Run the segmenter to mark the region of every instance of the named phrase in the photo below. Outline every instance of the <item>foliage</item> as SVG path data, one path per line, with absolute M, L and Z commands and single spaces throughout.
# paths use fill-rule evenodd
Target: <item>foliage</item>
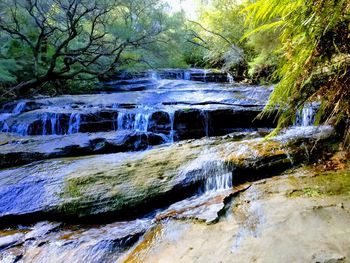
M 201 14 L 199 19 L 200 23 L 196 22 L 192 22 L 192 42 L 202 47 L 202 56 L 207 61 L 207 65 L 211 67 L 219 67 L 225 71 L 229 72 L 238 80 L 245 78 L 249 78 L 255 82 L 263 80 L 268 82 L 277 62 L 277 54 L 273 51 L 279 42 L 278 38 L 279 32 L 257 33 L 248 37 L 244 37 L 251 28 L 246 22 L 247 13 L 243 12 L 247 4 L 246 2 L 231 0 L 217 1 L 219 0 L 212 0 L 209 5 L 202 7 Z
M 310 101 L 321 100 L 322 104 L 319 114 L 318 121 L 322 120 L 321 116 L 325 116 L 327 120 L 337 124 L 341 120 L 350 119 L 350 90 L 350 73 L 347 69 L 350 65 L 350 3 L 346 0 L 316 0 L 307 2 L 300 0 L 259 0 L 247 6 L 246 11 L 251 24 L 255 28 L 247 35 L 253 35 L 260 32 L 280 31 L 280 45 L 275 49 L 281 54 L 276 74 L 280 80 L 271 97 L 266 111 L 279 106 L 280 111 L 279 128 L 290 124 L 293 120 L 296 111 Z
M 192 33 L 192 37 L 191 41 L 198 46 L 202 47 L 203 58 L 206 60 L 208 65 L 221 68 L 232 73 L 236 76 L 243 74 L 240 67 L 246 69 L 248 57 L 251 53 L 250 47 L 246 45 L 246 41 L 240 42 L 241 39 L 244 33 L 244 16 L 240 13 L 241 7 L 236 0 L 226 0 L 222 1 L 214 0 L 210 4 L 203 7 L 200 11 L 201 14 L 199 19 L 200 23 L 190 20 Z
M 30 90 L 59 84 L 61 89 L 73 80 L 94 82 L 107 72 L 125 68 L 137 68 L 185 65 L 183 57 L 177 48 L 183 23 L 181 14 L 168 15 L 167 6 L 158 0 L 53 0 L 3 0 L 0 4 L 0 39 L 3 44 L 0 50 L 0 84 L 7 94 L 23 95 Z

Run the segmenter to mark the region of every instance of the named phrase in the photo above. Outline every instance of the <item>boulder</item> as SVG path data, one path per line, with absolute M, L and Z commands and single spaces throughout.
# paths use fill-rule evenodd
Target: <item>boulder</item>
M 171 116 L 168 112 L 162 111 L 157 111 L 153 113 L 152 113 L 149 119 L 148 128 L 149 131 L 152 132 L 156 133 L 169 134 L 171 130 L 171 123 L 172 121 L 170 117 Z
M 233 109 L 222 109 L 212 110 L 207 112 L 207 116 L 209 124 L 209 135 L 214 136 L 227 134 L 231 132 L 236 129 L 259 128 L 269 128 L 276 127 L 277 124 L 276 113 L 268 116 L 263 116 L 262 118 L 258 118 L 258 116 L 261 112 L 263 107 L 237 107 Z
M 197 109 L 193 109 L 189 109 L 179 110 L 175 112 L 174 124 L 175 136 L 176 140 L 181 140 L 193 138 L 200 138 L 206 136 L 206 117 L 201 110 Z
M 237 141 L 230 137 L 206 139 L 175 144 L 169 147 L 161 147 L 142 152 L 113 154 L 72 159 L 61 159 L 34 163 L 23 167 L 0 171 L 0 223 L 13 222 L 17 220 L 32 220 L 52 217 L 68 220 L 104 220 L 129 217 L 148 212 L 154 209 L 184 198 L 198 191 L 205 179 L 225 173 L 233 173 L 233 183 L 271 176 L 298 163 L 312 161 L 321 151 L 315 147 L 315 142 L 324 142 L 334 138 L 333 128 L 329 127 L 299 127 L 269 140 L 257 139 Z M 324 143 L 320 146 L 325 147 L 330 144 Z
M 89 155 L 144 150 L 151 146 L 160 144 L 164 142 L 163 138 L 159 135 L 152 133 L 147 133 L 131 131 L 119 131 L 121 132 L 98 133 L 91 134 L 89 133 L 80 133 L 63 136 L 33 136 L 21 137 L 4 134 L 0 135 L 0 168 L 12 167 L 29 163 L 34 161 L 62 157 L 82 156 Z

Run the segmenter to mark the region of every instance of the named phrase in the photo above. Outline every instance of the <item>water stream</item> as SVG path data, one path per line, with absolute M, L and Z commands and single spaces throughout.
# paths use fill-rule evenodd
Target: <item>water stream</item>
M 79 202 L 86 201 L 78 208 L 87 210 L 93 205 L 90 211 L 100 216 L 114 211 L 104 209 L 132 206 L 127 202 L 135 201 L 156 207 L 150 214 L 133 216 L 127 221 L 86 225 L 54 223 L 40 223 L 12 229 L 16 235 L 9 245 L 4 240 L 6 253 L 0 253 L 0 261 L 47 262 L 53 259 L 59 262 L 114 262 L 160 220 L 167 218 L 192 218 L 211 223 L 217 220 L 219 212 L 224 208 L 226 198 L 232 194 L 234 172 L 223 161 L 222 150 L 217 149 L 224 139 L 231 140 L 233 131 L 245 131 L 249 135 L 261 128 L 270 128 L 274 125 L 269 119 L 253 125 L 253 120 L 262 110 L 271 92 L 271 87 L 236 86 L 232 76 L 212 72 L 208 70 L 189 69 L 171 71 L 149 72 L 140 79 L 120 79 L 110 82 L 110 86 L 115 85 L 116 92 L 88 95 L 76 95 L 37 99 L 30 101 L 19 101 L 6 112 L 5 107 L 0 116 L 0 130 L 2 134 L 14 136 L 13 143 L 21 144 L 21 149 L 27 150 L 25 144 L 37 142 L 32 153 L 24 151 L 24 156 L 40 155 L 43 147 L 47 146 L 42 159 L 62 145 L 53 140 L 58 138 L 66 143 L 62 148 L 74 150 L 63 156 L 74 157 L 40 161 L 0 173 L 0 179 L 6 187 L 9 180 L 21 183 L 12 192 L 0 184 L 0 191 L 5 191 L 6 203 L 14 212 L 19 206 L 7 200 L 19 196 L 23 210 L 33 207 L 32 214 L 44 208 L 51 213 L 55 203 L 64 200 L 60 207 L 60 213 L 77 209 Z M 149 157 L 150 148 L 141 152 L 125 152 L 129 144 L 135 143 L 133 137 L 143 137 L 139 134 L 160 136 L 167 144 L 153 150 L 154 155 Z M 106 146 L 107 152 L 111 152 L 112 143 L 117 145 L 115 154 L 80 157 L 72 154 L 80 151 L 87 155 L 92 153 L 84 151 Z M 298 118 L 298 125 L 310 125 L 314 118 L 310 110 L 304 110 Z M 75 140 L 97 134 L 101 135 L 84 144 Z M 136 136 L 124 137 L 118 142 L 116 138 L 119 133 L 127 134 L 137 132 Z M 230 83 L 208 83 L 211 78 L 221 78 Z M 165 201 L 173 190 L 175 201 L 170 204 Z M 162 201 L 156 198 L 159 191 L 165 193 Z M 116 83 L 127 82 L 119 91 Z M 115 177 L 126 181 L 115 183 Z M 109 199 L 120 194 L 122 198 Z M 228 136 L 214 138 L 216 134 Z M 190 192 L 184 194 L 181 187 Z M 142 199 L 145 192 L 148 198 Z M 236 150 L 246 151 L 244 147 Z M 125 208 L 122 213 L 129 213 Z M 127 194 L 134 193 L 132 198 Z M 157 207 L 156 201 L 162 204 Z M 27 199 L 32 201 L 24 204 Z M 17 135 L 23 136 L 18 140 Z M 148 85 L 150 81 L 155 85 Z
M 296 123 L 295 121 L 296 126 L 304 126 L 302 127 L 310 126 L 314 125 L 315 121 L 315 118 L 317 111 L 318 106 L 310 104 L 305 106 L 300 110 L 297 112 L 296 121 Z

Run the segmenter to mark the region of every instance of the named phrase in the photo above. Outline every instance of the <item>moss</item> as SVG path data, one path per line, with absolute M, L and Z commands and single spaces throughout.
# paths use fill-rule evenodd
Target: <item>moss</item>
M 306 189 L 296 190 L 295 190 L 290 193 L 288 193 L 288 197 L 292 198 L 301 197 L 319 197 L 323 194 L 317 189 L 311 188 L 304 188 Z
M 297 189 L 287 194 L 290 197 L 318 197 L 336 195 L 343 195 L 350 196 L 350 168 L 348 167 L 341 170 L 318 172 L 316 170 L 316 175 L 312 176 L 298 177 L 291 177 L 289 180 Z M 311 169 L 309 168 L 303 168 L 306 169 Z
M 87 213 L 86 209 L 87 203 L 96 204 L 103 201 L 105 210 L 118 210 L 124 207 L 136 205 L 146 199 L 165 191 L 174 183 L 173 178 L 178 175 L 179 168 L 197 157 L 204 145 L 187 144 L 175 145 L 168 148 L 160 148 L 141 153 L 133 160 L 127 159 L 124 161 L 114 163 L 107 160 L 109 169 L 100 162 L 105 162 L 105 159 L 92 159 L 86 163 L 86 169 L 79 171 L 75 171 L 66 177 L 65 185 L 61 195 L 62 202 L 61 211 L 66 214 L 76 214 Z
M 257 160 L 261 158 L 269 156 L 269 157 L 279 155 L 286 155 L 287 151 L 280 142 L 272 141 L 248 141 L 245 145 L 247 148 L 243 150 L 243 152 L 234 147 L 234 151 L 227 157 L 226 162 L 234 165 L 241 166 L 248 160 L 254 159 Z M 237 145 L 241 145 L 241 141 Z

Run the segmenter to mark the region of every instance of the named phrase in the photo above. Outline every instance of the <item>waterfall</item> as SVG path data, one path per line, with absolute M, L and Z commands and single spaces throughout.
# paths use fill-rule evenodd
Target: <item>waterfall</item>
M 209 116 L 207 111 L 201 111 L 201 116 L 203 117 L 204 127 L 206 137 L 209 137 Z
M 208 70 L 204 69 L 203 80 L 203 82 L 206 82 L 207 75 L 207 71 Z
M 118 113 L 117 122 L 117 129 L 120 130 L 131 130 L 133 126 L 134 119 L 134 115 L 130 113 L 124 113 L 120 112 Z
M 184 80 L 191 80 L 191 72 L 189 71 L 184 71 Z
M 314 107 L 311 105 L 306 105 L 305 107 L 297 112 L 296 120 L 295 124 L 297 125 L 295 126 L 311 126 L 314 124 L 315 120 L 315 116 L 316 112 L 315 107 Z
M 22 136 L 27 136 L 29 131 L 29 124 L 27 124 L 23 123 L 25 124 L 14 125 L 16 126 L 9 128 L 10 132 L 16 133 Z
M 145 114 L 138 113 L 135 117 L 134 125 L 133 129 L 137 131 L 143 132 L 147 132 L 148 131 L 148 127 L 149 119 L 150 115 L 149 114 Z
M 169 136 L 169 141 L 170 143 L 174 143 L 174 126 L 175 112 L 173 111 L 169 112 L 168 112 L 171 128 Z
M 147 77 L 152 79 L 153 80 L 159 80 L 160 78 L 160 77 L 158 73 L 159 72 L 154 71 L 150 71 L 147 75 Z
M 234 82 L 234 78 L 229 72 L 227 75 L 227 81 L 231 84 L 235 83 Z
M 143 132 L 147 132 L 148 130 L 148 126 L 149 122 L 150 114 L 136 113 L 138 114 L 130 113 L 126 113 L 120 112 L 118 113 L 117 122 L 117 129 L 120 130 L 131 130 Z
M 1 128 L 1 132 L 5 132 L 6 133 L 10 131 L 10 128 L 6 122 L 3 122 Z
M 202 176 L 204 176 L 204 183 L 203 190 L 205 193 L 218 191 L 225 190 L 232 188 L 233 183 L 232 182 L 232 172 L 228 171 L 228 170 L 224 163 L 220 160 L 212 160 L 216 158 L 213 154 L 214 153 L 208 155 L 206 160 L 202 166 Z
M 18 102 L 10 114 L 10 112 L 0 114 L 0 131 L 3 132 L 17 132 L 22 135 L 27 135 L 28 131 L 28 125 L 17 125 L 13 128 L 10 127 L 6 121 L 6 120 L 10 118 L 11 116 L 20 114 L 21 113 L 25 110 L 26 104 L 26 102 L 25 101 L 22 101 Z
M 215 191 L 226 190 L 232 188 L 233 184 L 232 183 L 232 172 L 226 172 L 226 173 L 210 176 L 205 180 L 204 186 L 204 190 L 206 193 L 209 192 Z
M 225 190 L 232 188 L 233 184 L 233 174 L 222 159 L 221 155 L 217 151 L 215 148 L 211 148 L 207 147 L 209 148 L 204 149 L 197 158 L 189 162 L 188 164 L 181 172 L 185 176 L 190 178 L 194 178 L 196 177 L 203 182 L 200 193 L 210 193 Z
M 14 114 L 18 114 L 22 113 L 25 109 L 26 105 L 26 102 L 24 101 L 20 101 L 22 102 L 18 102 L 18 103 L 14 109 L 13 109 L 12 113 Z
M 79 113 L 72 113 L 70 116 L 69 122 L 68 133 L 69 134 L 78 133 L 80 128 L 81 117 Z
M 51 130 L 53 135 L 57 135 L 60 134 L 60 127 L 59 116 L 56 112 L 54 115 L 53 113 L 53 117 L 52 115 L 50 119 L 51 125 Z
M 41 121 L 42 123 L 42 135 L 48 135 L 48 134 L 46 126 L 48 118 L 47 114 L 45 114 L 42 119 Z

